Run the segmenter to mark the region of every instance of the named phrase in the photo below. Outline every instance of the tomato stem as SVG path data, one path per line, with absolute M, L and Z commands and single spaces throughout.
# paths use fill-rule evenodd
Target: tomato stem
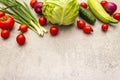
M 3 21 L 6 21 L 7 20 L 6 16 L 4 16 L 0 19 Z

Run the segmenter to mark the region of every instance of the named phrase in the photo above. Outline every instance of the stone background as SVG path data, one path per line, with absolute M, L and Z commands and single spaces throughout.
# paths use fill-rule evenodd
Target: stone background
M 26 33 L 25 34 L 27 40 L 25 45 L 23 46 L 19 46 L 16 42 L 16 36 L 20 33 L 17 30 L 19 26 L 19 24 L 15 23 L 14 29 L 11 31 L 11 35 L 9 39 L 5 40 L 4 40 L 0 38 L 0 80 L 120 80 L 120 22 L 116 25 L 111 25 L 107 33 L 102 32 L 101 29 L 101 22 L 97 20 L 96 24 L 93 26 L 94 32 L 90 35 L 88 35 L 84 34 L 82 30 L 77 29 L 76 24 L 73 25 L 69 27 L 59 27 L 60 31 L 59 30 L 59 35 L 54 37 L 51 36 L 50 33 L 46 34 L 43 39 L 30 30 Z M 118 11 L 120 11 L 119 0 L 108 0 L 115 2 L 118 6 L 117 12 Z M 49 25 L 45 27 L 48 31 L 51 25 Z M 28 3 L 29 5 L 30 0 L 26 0 L 24 1 Z M 36 15 L 32 9 L 34 15 L 38 18 L 37 13 Z M 85 1 L 86 3 L 86 0 L 79 0 L 79 2 Z M 24 0 L 20 0 L 20 2 L 23 2 Z

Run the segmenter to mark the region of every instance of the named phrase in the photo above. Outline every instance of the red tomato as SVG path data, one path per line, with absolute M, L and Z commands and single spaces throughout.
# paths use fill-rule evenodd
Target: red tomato
M 47 22 L 47 19 L 43 16 L 42 15 L 39 19 L 39 21 L 40 25 L 45 26 Z
M 54 26 L 53 25 L 50 29 L 50 32 L 52 36 L 53 36 L 57 35 L 59 30 L 58 31 L 58 27 Z
M 0 28 L 5 29 L 9 29 L 10 31 L 13 27 L 15 22 L 13 17 L 12 17 L 8 15 L 1 17 L 0 20 Z
M 23 25 L 20 25 L 19 30 L 24 33 L 25 32 L 27 32 L 28 28 L 29 27 L 25 24 L 21 24 Z
M 23 45 L 25 43 L 26 39 L 24 35 L 23 34 L 19 34 L 16 38 L 16 40 L 19 45 Z
M 86 8 L 88 7 L 87 3 L 83 2 L 81 2 L 80 5 L 81 7 Z
M 120 20 L 120 13 L 117 13 L 113 14 L 113 17 L 118 20 Z
M 30 1 L 30 5 L 33 9 L 34 7 L 37 2 L 37 0 L 32 0 Z
M 77 23 L 77 27 L 81 29 L 83 29 L 86 25 L 85 21 L 83 20 L 78 20 Z
M 93 31 L 92 27 L 88 25 L 83 28 L 84 33 L 89 34 Z
M 108 29 L 108 24 L 102 24 L 101 28 L 103 31 L 107 31 Z
M 100 2 L 103 7 L 106 5 L 107 1 L 105 0 L 103 0 Z
M 0 12 L 0 17 L 6 16 L 5 15 L 5 13 L 1 11 Z
M 8 30 L 2 30 L 1 32 L 1 36 L 3 39 L 7 39 L 10 35 L 10 31 Z

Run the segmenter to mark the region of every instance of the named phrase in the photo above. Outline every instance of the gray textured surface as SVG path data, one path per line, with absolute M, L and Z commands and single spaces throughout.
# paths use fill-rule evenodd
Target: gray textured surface
M 12 30 L 10 38 L 6 40 L 4 40 L 0 38 L 0 80 L 120 80 L 120 50 L 120 23 L 116 25 L 110 27 L 107 33 L 102 32 L 101 29 L 101 22 L 97 21 L 97 22 L 93 27 L 94 31 L 92 35 L 88 35 L 84 34 L 82 30 L 77 29 L 76 24 L 71 27 L 59 27 L 60 31 L 58 36 L 54 37 L 50 36 L 50 34 L 49 33 L 44 36 L 44 38 L 40 38 L 40 37 L 30 30 L 26 33 L 25 34 L 27 41 L 26 45 L 22 46 L 18 46 L 15 40 L 16 37 L 19 32 L 17 31 L 19 24 L 15 23 L 15 28 Z M 119 0 L 112 0 L 118 5 L 118 11 L 120 11 Z M 87 0 L 80 0 L 80 2 L 85 1 Z M 46 26 L 47 29 L 49 29 L 49 26 Z M 25 1 L 29 3 L 30 0 Z M 21 0 L 22 3 L 23 0 Z

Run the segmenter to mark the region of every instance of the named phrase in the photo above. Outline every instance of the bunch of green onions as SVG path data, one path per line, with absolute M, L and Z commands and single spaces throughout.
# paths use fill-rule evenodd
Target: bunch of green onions
M 43 37 L 45 32 L 46 34 L 47 32 L 47 30 L 41 26 L 34 16 L 33 15 L 30 10 L 28 5 L 24 2 L 24 4 L 22 4 L 16 0 L 0 0 L 0 3 L 4 4 L 6 7 L 2 8 L 1 9 L 0 11 L 4 11 L 4 12 L 9 14 L 14 17 L 15 21 L 20 24 L 26 24 L 30 27 L 28 28 L 32 30 L 35 32 L 39 35 Z

